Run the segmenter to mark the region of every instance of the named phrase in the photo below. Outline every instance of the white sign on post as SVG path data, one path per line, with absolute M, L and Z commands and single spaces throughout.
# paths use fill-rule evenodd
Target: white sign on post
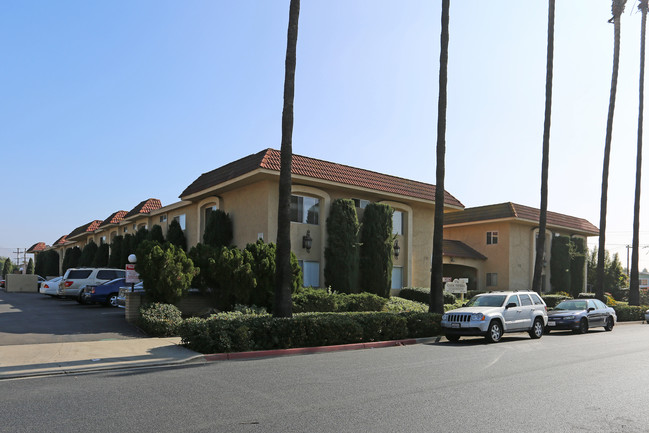
M 126 273 L 125 282 L 128 284 L 132 284 L 139 283 L 140 281 L 139 275 L 135 270 L 135 264 L 126 264 Z
M 445 283 L 445 291 L 450 293 L 454 293 L 463 294 L 467 293 L 467 281 L 463 281 L 468 279 L 463 278 L 461 279 L 456 279 L 450 282 Z

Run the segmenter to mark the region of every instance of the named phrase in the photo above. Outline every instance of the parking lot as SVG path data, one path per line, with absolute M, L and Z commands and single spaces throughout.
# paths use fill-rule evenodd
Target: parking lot
M 12 345 L 51 343 L 83 341 L 97 341 L 111 339 L 124 339 L 135 338 L 144 336 L 136 327 L 126 322 L 124 318 L 124 310 L 119 308 L 112 308 L 94 305 L 81 305 L 74 301 L 54 298 L 37 293 L 6 293 L 0 289 L 0 346 Z

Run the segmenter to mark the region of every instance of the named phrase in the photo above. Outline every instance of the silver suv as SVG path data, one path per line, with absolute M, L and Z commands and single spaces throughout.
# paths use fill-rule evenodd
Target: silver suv
M 531 338 L 537 339 L 541 338 L 548 320 L 546 304 L 538 294 L 532 291 L 503 291 L 480 294 L 472 298 L 464 307 L 449 311 L 443 315 L 441 323 L 442 331 L 448 340 L 453 342 L 458 341 L 461 336 L 484 336 L 488 342 L 499 342 L 504 332 L 528 332 Z
M 98 285 L 117 278 L 125 278 L 125 269 L 95 268 L 70 268 L 65 273 L 59 284 L 58 295 L 63 297 L 74 298 L 81 302 L 81 290 L 87 285 Z

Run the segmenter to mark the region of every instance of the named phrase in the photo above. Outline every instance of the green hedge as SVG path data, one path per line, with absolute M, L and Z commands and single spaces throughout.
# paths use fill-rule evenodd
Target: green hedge
M 297 313 L 318 312 L 354 312 L 373 311 L 377 312 L 385 309 L 388 299 L 382 297 L 371 293 L 349 294 L 333 293 L 325 289 L 304 288 L 292 296 L 293 306 L 293 312 Z
M 274 318 L 270 316 L 248 316 L 221 318 L 215 316 L 208 319 L 191 318 L 182 322 L 178 328 L 183 343 L 190 349 L 204 353 L 217 353 L 334 345 L 412 338 L 430 337 L 440 334 L 440 315 L 429 313 L 394 313 L 371 312 L 357 313 L 319 313 L 297 314 L 290 318 Z
M 563 295 L 559 294 L 547 294 L 545 295 L 541 295 L 542 298 L 546 304 L 546 305 L 548 309 L 553 308 L 562 301 L 566 299 L 570 299 L 570 296 Z
M 629 321 L 641 321 L 645 319 L 645 313 L 649 308 L 649 306 L 634 306 L 622 305 L 618 304 L 613 307 L 616 312 L 618 322 Z
M 140 317 L 138 321 L 138 326 L 146 333 L 151 336 L 159 337 L 174 336 L 178 335 L 177 328 L 182 321 L 181 312 L 176 306 L 168 304 L 154 303 L 140 307 Z
M 400 297 L 414 301 L 430 304 L 430 288 L 411 287 L 413 288 L 403 288 L 399 293 Z M 454 304 L 457 299 L 454 294 L 448 292 L 444 292 L 444 304 Z

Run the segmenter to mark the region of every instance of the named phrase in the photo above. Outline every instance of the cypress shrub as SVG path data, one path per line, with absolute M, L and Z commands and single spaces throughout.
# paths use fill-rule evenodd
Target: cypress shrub
M 167 241 L 185 251 L 187 250 L 187 245 L 185 236 L 183 231 L 178 221 L 174 219 L 169 225 L 167 236 Z
M 105 243 L 97 248 L 95 255 L 93 259 L 92 267 L 107 267 L 109 260 L 109 245 Z
M 184 251 L 171 244 L 166 244 L 162 247 L 155 242 L 145 240 L 140 247 L 137 254 L 136 270 L 140 275 L 147 298 L 155 302 L 172 304 L 178 301 L 180 297 L 186 293 L 189 288 L 191 282 L 198 270 L 194 268 L 193 262 L 185 255 Z
M 139 245 L 143 243 L 144 241 L 149 240 L 149 233 L 148 229 L 143 226 L 142 225 L 137 231 L 134 236 L 134 244 L 133 248 L 136 252 L 139 246 Z
M 161 245 L 164 244 L 165 240 L 161 225 L 157 225 L 153 225 L 153 226 L 149 232 L 148 237 L 147 239 L 153 241 L 157 242 Z
M 122 235 L 118 235 L 114 237 L 112 242 L 110 246 L 109 267 L 114 268 L 121 268 L 122 266 L 121 257 L 124 237 Z
M 551 274 L 550 283 L 554 291 L 568 291 L 571 287 L 570 270 L 571 266 L 570 251 L 570 238 L 566 236 L 553 237 L 551 248 L 550 268 Z
M 31 257 L 28 262 L 26 270 L 26 274 L 34 274 L 34 263 Z
M 390 293 L 393 249 L 392 220 L 393 210 L 389 205 L 377 203 L 371 203 L 365 208 L 361 233 L 360 262 L 360 287 L 362 291 L 376 294 L 388 298 Z
M 358 291 L 358 275 L 359 247 L 358 242 L 359 224 L 355 206 L 352 199 L 337 199 L 332 202 L 329 216 L 326 221 L 327 235 L 327 244 L 325 250 L 325 265 L 324 274 L 326 286 L 343 293 L 354 293 Z
M 11 273 L 13 268 L 13 265 L 9 257 L 4 262 L 2 274 L 4 279 L 5 277 L 6 279 L 6 275 Z
M 79 266 L 80 258 L 82 253 L 80 248 L 76 245 L 75 247 L 66 249 L 62 265 L 62 272 L 64 273 L 70 268 L 75 268 Z
M 571 275 L 570 284 L 570 293 L 573 297 L 577 296 L 584 288 L 586 253 L 586 247 L 584 239 L 580 238 L 571 238 L 571 246 L 570 277 Z
M 45 263 L 47 260 L 47 251 L 46 251 L 35 255 L 35 261 L 34 272 L 38 275 L 44 276 L 48 275 L 44 272 L 45 267 Z
M 60 257 L 58 253 L 54 250 L 49 250 L 38 256 L 44 255 L 45 261 L 42 276 L 57 276 L 61 274 L 60 272 L 59 265 Z
M 209 213 L 206 223 L 205 230 L 203 237 L 203 243 L 215 247 L 219 247 L 223 246 L 227 247 L 231 246 L 233 235 L 233 230 L 232 221 L 229 214 L 220 209 L 216 209 Z

